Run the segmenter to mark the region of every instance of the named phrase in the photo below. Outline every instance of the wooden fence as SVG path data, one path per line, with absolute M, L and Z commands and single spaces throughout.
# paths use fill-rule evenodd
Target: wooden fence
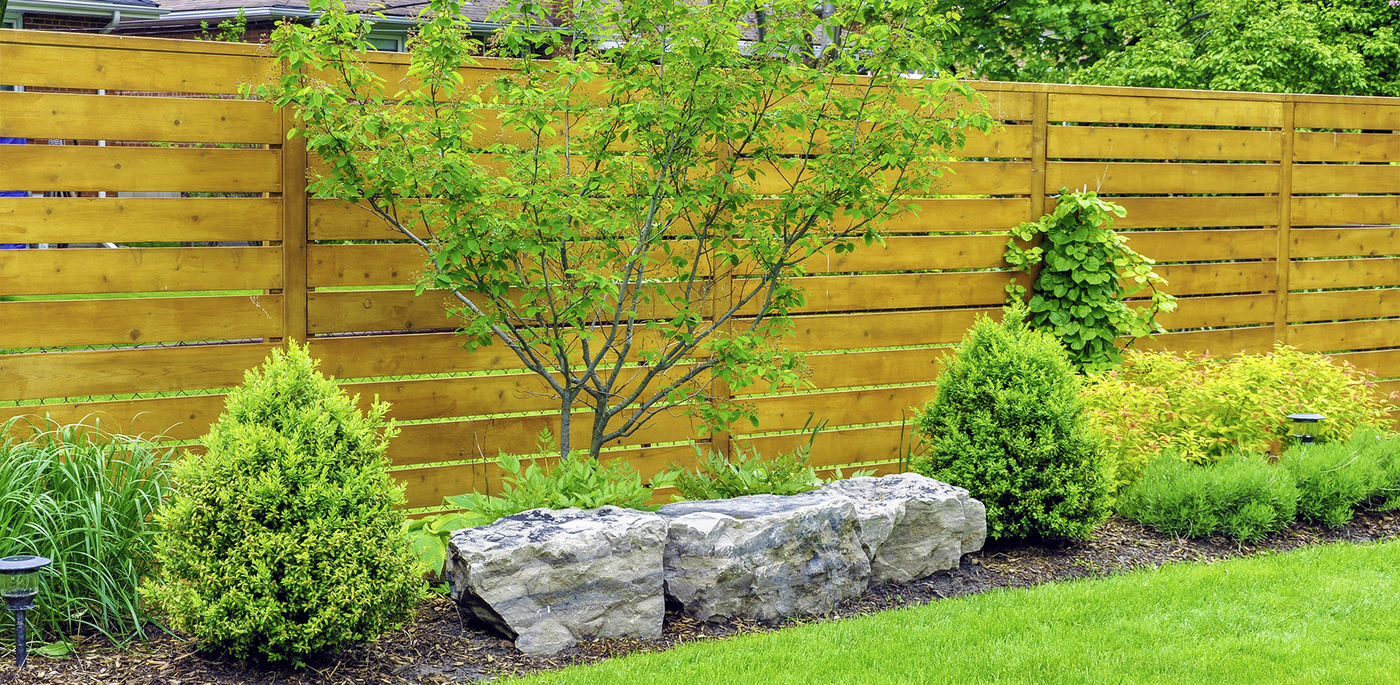
M 404 429 L 389 450 L 413 507 L 437 505 L 443 495 L 493 487 L 500 472 L 481 457 L 531 448 L 537 431 L 558 424 L 534 379 L 500 346 L 463 353 L 437 300 L 402 288 L 423 265 L 417 247 L 401 244 L 343 244 L 395 237 L 360 209 L 305 197 L 306 150 L 284 136 L 291 120 L 267 104 L 231 98 L 240 83 L 261 80 L 270 65 L 255 46 L 0 30 L 0 79 L 14 89 L 0 93 L 0 137 L 25 139 L 26 145 L 0 145 L 0 189 L 28 190 L 33 197 L 0 198 L 0 243 L 69 247 L 0 251 L 0 417 L 45 413 L 65 423 L 97 415 L 124 432 L 194 439 L 220 414 L 224 392 L 285 339 L 308 340 L 323 369 L 361 397 L 389 400 Z M 817 466 L 863 464 L 893 470 L 911 410 L 932 398 L 941 357 L 979 314 L 998 312 L 1009 275 L 1002 259 L 1006 228 L 1042 215 L 1060 187 L 1096 189 L 1129 209 L 1118 224 L 1137 250 L 1157 260 L 1181 306 L 1163 321 L 1173 331 L 1143 345 L 1220 354 L 1268 351 L 1276 342 L 1338 355 L 1377 374 L 1382 392 L 1399 388 L 1400 348 L 1400 99 L 982 83 L 979 87 L 1006 125 L 1000 132 L 970 139 L 941 198 L 887 228 L 888 243 L 822 261 L 803 284 L 809 296 L 790 346 L 810 352 L 812 392 L 751 395 L 761 427 L 736 426 L 728 450 L 746 444 L 767 453 L 793 446 L 804 423 L 827 421 L 812 454 Z M 689 420 L 666 416 L 615 447 L 647 474 L 691 457 Z M 403 55 L 375 58 L 390 76 L 405 69 Z

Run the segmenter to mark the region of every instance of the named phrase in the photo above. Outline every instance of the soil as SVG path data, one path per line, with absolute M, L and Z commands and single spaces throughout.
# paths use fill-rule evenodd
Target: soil
M 12 663 L 0 664 L 0 683 L 65 685 L 119 683 L 126 685 L 307 685 L 315 684 L 426 685 L 477 681 L 595 662 L 634 652 L 666 650 L 686 642 L 719 639 L 736 634 L 782 628 L 743 622 L 708 624 L 668 612 L 662 638 L 658 640 L 609 639 L 583 643 L 549 658 L 531 658 L 518 653 L 510 642 L 465 622 L 449 598 L 436 596 L 420 605 L 415 621 L 371 644 L 316 661 L 299 670 L 263 666 L 202 654 L 195 643 L 167 633 L 123 649 L 97 638 L 81 639 L 77 654 L 60 660 L 31 654 L 28 666 L 20 672 Z M 1334 542 L 1367 542 L 1400 537 L 1400 514 L 1367 512 L 1341 528 L 1297 525 L 1258 544 L 1243 544 L 1223 538 L 1190 539 L 1167 536 L 1114 516 L 1088 540 L 1031 544 L 989 544 L 982 551 L 964 556 L 960 568 L 913 583 L 876 587 L 818 620 L 838 620 L 990 590 L 1112 574 L 1173 563 L 1214 561 Z

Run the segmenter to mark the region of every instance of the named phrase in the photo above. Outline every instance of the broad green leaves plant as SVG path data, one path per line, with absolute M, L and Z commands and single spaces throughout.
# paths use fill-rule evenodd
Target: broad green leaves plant
M 637 509 L 646 509 L 654 488 L 672 485 L 674 475 L 663 472 L 644 485 L 638 472 L 625 460 L 560 459 L 548 456 L 553 438 L 547 430 L 538 435 L 539 453 L 525 460 L 502 452 L 496 462 L 504 471 L 502 491 L 496 494 L 474 493 L 445 497 L 445 503 L 463 510 L 427 516 L 404 523 L 404 528 L 421 562 L 434 573 L 440 573 L 447 559 L 449 537 L 457 530 L 490 524 L 503 517 L 537 508 L 562 509 L 572 507 L 591 509 L 609 505 Z
M 1156 313 L 1175 310 L 1175 298 L 1159 289 L 1167 283 L 1152 270 L 1153 261 L 1133 251 L 1127 244 L 1128 240 L 1112 231 L 1112 217 L 1127 215 L 1121 206 L 1099 199 L 1095 192 L 1062 190 L 1054 210 L 1038 221 L 1023 223 L 1012 231 L 1005 255 L 1007 263 L 1034 276 L 1039 268 L 1029 305 L 1031 326 L 1050 332 L 1065 345 L 1075 366 L 1084 371 L 1100 371 L 1114 366 L 1122 360 L 1117 340 L 1127 337 L 1129 346 L 1137 338 L 1165 331 L 1155 320 Z M 1025 298 L 1025 288 L 1013 280 L 1006 290 L 1013 301 Z M 1124 299 L 1142 295 L 1145 289 L 1151 295 L 1148 305 L 1132 307 Z M 1022 247 L 1017 241 L 1030 242 L 1042 234 L 1045 238 L 1038 246 Z
M 364 39 L 370 24 L 334 3 L 314 2 L 317 25 L 283 24 L 270 45 L 282 73 L 276 81 L 250 90 L 260 98 L 294 109 L 311 154 L 327 163 L 310 187 L 317 196 L 356 202 L 385 223 L 386 235 L 417 243 L 429 256 L 418 290 L 451 293 L 456 323 L 468 350 L 498 342 L 547 383 L 560 408 L 559 455 L 566 456 L 580 437 L 595 460 L 604 444 L 632 434 L 661 412 L 690 412 L 712 427 L 758 417 L 751 406 L 712 397 L 709 384 L 721 381 L 734 390 L 761 380 L 790 386 L 802 383 L 800 357 L 780 344 L 804 295 L 793 283 L 810 256 L 878 240 L 880 224 L 908 208 L 908 198 L 933 194 L 967 127 L 990 129 L 980 95 L 934 66 L 935 42 L 949 30 L 949 18 L 915 0 L 889 0 L 816 14 L 804 0 L 695 2 L 676 0 L 585 0 L 569 6 L 567 27 L 540 32 L 549 7 L 531 2 L 512 3 L 495 16 L 505 27 L 488 42 L 491 61 L 481 61 L 460 1 L 434 0 L 422 16 L 404 81 L 388 83 L 372 68 Z M 575 432 L 571 409 L 592 409 L 589 428 Z

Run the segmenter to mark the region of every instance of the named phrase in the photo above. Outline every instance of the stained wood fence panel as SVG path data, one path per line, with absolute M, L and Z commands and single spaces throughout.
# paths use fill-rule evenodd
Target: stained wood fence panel
M 4 80 L 24 91 L 0 93 L 0 136 L 28 139 L 29 145 L 0 147 L 0 187 L 81 197 L 0 198 L 0 241 L 32 248 L 0 252 L 0 418 L 44 414 L 65 422 L 100 416 L 107 427 L 183 440 L 197 439 L 222 410 L 223 393 L 288 337 L 307 340 L 322 369 L 368 405 L 377 395 L 405 425 L 388 452 L 413 506 L 436 506 L 444 495 L 501 488 L 497 451 L 528 452 L 541 429 L 559 430 L 555 402 L 508 348 L 498 344 L 465 353 L 439 293 L 406 290 L 424 268 L 424 254 L 361 207 L 304 196 L 308 164 L 300 141 L 285 138 L 292 120 L 265 104 L 238 99 L 238 84 L 263 80 L 273 66 L 254 46 L 0 30 Z M 1136 250 L 1157 261 L 1181 307 L 1161 320 L 1171 331 L 1136 346 L 1221 355 L 1268 352 L 1277 342 L 1336 355 L 1374 373 L 1382 392 L 1400 383 L 1400 238 L 1400 101 L 1393 99 L 1205 92 L 1033 84 L 979 83 L 990 110 L 1008 124 L 992 134 L 972 134 L 942 179 L 944 197 L 917 199 L 914 210 L 882 227 L 885 243 L 807 260 L 807 303 L 796 312 L 789 348 L 809 352 L 807 383 L 798 391 L 761 384 L 733 391 L 761 417 L 711 443 L 688 416 L 667 414 L 608 448 L 649 476 L 671 463 L 694 464 L 695 449 L 785 451 L 813 439 L 801 429 L 826 422 L 813 441 L 812 463 L 822 469 L 859 464 L 887 473 L 900 468 L 914 409 L 932 398 L 946 356 L 978 316 L 998 317 L 1010 273 L 1003 259 L 1008 229 L 1052 209 L 1060 187 L 1095 189 L 1129 211 L 1114 223 Z M 374 69 L 395 83 L 408 75 L 404 55 L 373 55 Z M 510 67 L 489 61 L 462 71 L 465 81 L 484 84 Z M 769 168 L 756 185 L 765 193 L 784 189 L 783 171 Z M 576 439 L 590 429 L 591 414 L 577 410 L 573 418 Z

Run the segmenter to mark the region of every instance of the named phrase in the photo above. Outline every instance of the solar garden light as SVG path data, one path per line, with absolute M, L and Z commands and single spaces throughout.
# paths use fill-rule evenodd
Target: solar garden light
M 1286 417 L 1298 424 L 1313 424 L 1325 419 L 1324 415 L 1312 413 L 1296 413 L 1291 414 Z M 1303 433 L 1298 435 L 1290 435 L 1290 437 L 1299 437 L 1302 444 L 1310 444 L 1314 443 L 1314 435 Z M 1299 430 L 1305 430 L 1306 426 L 1299 426 Z
M 16 660 L 18 668 L 25 666 L 27 653 L 24 612 L 35 607 L 34 598 L 38 595 L 39 583 L 39 571 L 52 563 L 50 559 L 31 555 L 20 555 L 0 558 L 0 591 L 9 609 L 16 615 Z

